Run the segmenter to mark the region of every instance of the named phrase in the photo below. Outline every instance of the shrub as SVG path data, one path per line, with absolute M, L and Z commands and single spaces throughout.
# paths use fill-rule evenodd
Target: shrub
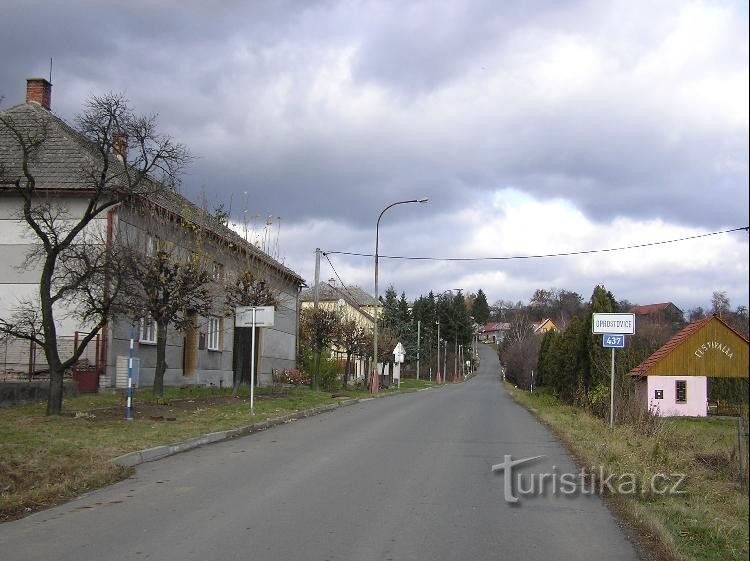
M 281 375 L 281 383 L 286 384 L 297 386 L 302 385 L 308 385 L 310 382 L 310 378 L 305 372 L 295 368 L 296 369 L 284 369 Z

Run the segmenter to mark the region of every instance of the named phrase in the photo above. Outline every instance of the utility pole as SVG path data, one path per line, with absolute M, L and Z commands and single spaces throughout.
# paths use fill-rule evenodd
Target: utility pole
M 454 383 L 456 380 L 456 378 L 458 374 L 458 353 L 457 332 L 456 334 L 456 338 L 454 342 L 454 373 L 453 375 L 454 379 Z
M 315 253 L 315 267 L 314 290 L 314 310 L 318 311 L 317 310 L 319 306 L 319 287 L 320 265 L 320 256 L 321 252 L 320 248 L 316 248 Z
M 436 376 L 436 383 L 439 384 L 441 383 L 440 374 L 440 367 L 439 369 L 440 363 L 440 322 L 436 320 L 437 330 L 437 353 Z
M 420 378 L 420 346 L 421 324 L 421 320 L 418 320 L 418 325 L 417 352 L 417 368 L 416 377 L 418 381 Z

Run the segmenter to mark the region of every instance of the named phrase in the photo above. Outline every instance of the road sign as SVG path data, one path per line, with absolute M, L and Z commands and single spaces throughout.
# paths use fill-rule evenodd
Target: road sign
M 253 309 L 255 309 L 255 327 L 274 327 L 274 306 L 242 306 L 235 308 L 235 327 L 253 327 Z
M 630 313 L 594 313 L 592 321 L 592 333 L 597 334 L 635 334 L 635 315 Z
M 625 348 L 625 335 L 619 334 L 603 334 L 603 348 Z
M 403 346 L 401 342 L 398 342 L 396 346 L 393 351 L 394 357 L 394 363 L 403 363 L 405 356 L 405 351 Z

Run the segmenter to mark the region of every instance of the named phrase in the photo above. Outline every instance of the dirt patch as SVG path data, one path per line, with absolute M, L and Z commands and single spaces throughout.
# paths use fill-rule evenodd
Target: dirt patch
M 249 404 L 249 398 L 245 397 L 219 396 L 208 396 L 180 399 L 174 399 L 164 404 L 156 403 L 145 403 L 136 401 L 133 406 L 133 416 L 138 419 L 147 419 L 157 422 L 172 422 L 177 420 L 178 416 L 204 409 L 225 405 Z M 110 421 L 123 419 L 125 415 L 125 400 L 120 405 L 113 407 L 76 411 L 71 413 L 72 416 L 94 422 Z M 271 396 L 255 396 L 256 401 L 265 401 L 286 398 L 287 394 L 282 393 Z

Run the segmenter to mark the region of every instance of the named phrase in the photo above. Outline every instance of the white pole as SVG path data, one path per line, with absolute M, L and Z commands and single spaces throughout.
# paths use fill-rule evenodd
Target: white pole
M 614 418 L 614 388 L 615 366 L 615 349 L 613 346 L 611 356 L 611 372 L 610 395 L 610 428 L 614 427 L 613 426 Z
M 126 416 L 126 420 L 133 420 L 132 409 L 132 402 L 133 388 L 132 384 L 133 364 L 133 355 L 135 331 L 135 326 L 134 323 L 131 327 L 129 346 L 128 367 L 128 380 L 127 395 Z
M 254 395 L 255 373 L 255 340 L 256 318 L 256 307 L 252 307 L 252 324 L 251 347 L 251 374 L 250 397 L 250 414 L 254 415 Z

